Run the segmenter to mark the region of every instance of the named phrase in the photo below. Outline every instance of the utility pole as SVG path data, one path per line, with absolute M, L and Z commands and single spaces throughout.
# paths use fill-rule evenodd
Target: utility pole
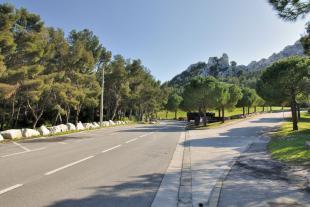
M 104 88 L 104 66 L 102 66 L 102 78 L 101 93 L 100 108 L 100 126 L 104 125 L 103 124 L 103 104 Z

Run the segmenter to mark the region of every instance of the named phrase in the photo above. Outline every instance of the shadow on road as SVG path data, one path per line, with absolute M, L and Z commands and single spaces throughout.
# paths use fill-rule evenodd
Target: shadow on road
M 102 186 L 85 189 L 88 190 L 94 190 L 94 193 L 88 197 L 76 199 L 67 199 L 55 202 L 48 207 L 115 207 L 141 207 L 150 206 L 155 196 L 164 174 L 156 174 L 148 174 L 135 177 L 133 181 L 126 182 L 118 181 L 118 184 L 107 186 Z
M 214 128 L 207 130 L 203 133 L 194 133 L 190 136 L 194 137 L 192 138 L 184 143 L 183 142 L 184 146 L 189 141 L 191 147 L 232 147 L 239 151 L 241 151 L 237 149 L 240 147 L 241 142 L 245 142 L 249 141 L 254 137 L 258 137 L 262 134 L 271 131 L 276 130 L 274 129 L 278 128 L 271 124 L 274 123 L 278 123 L 282 121 L 282 118 L 260 118 L 256 120 L 250 120 L 248 125 L 244 125 L 244 127 L 233 128 L 223 129 L 223 132 L 217 133 L 213 135 L 212 134 L 214 130 L 218 131 L 219 129 Z
M 184 130 L 185 125 L 186 127 L 186 122 L 169 121 L 165 121 L 164 124 L 160 125 L 149 125 L 137 127 L 129 129 L 122 130 L 122 132 L 155 132 L 153 131 L 162 132 L 178 132 Z
M 304 205 L 305 203 L 310 204 L 310 194 L 305 190 L 306 182 L 306 178 L 299 173 L 304 169 L 295 167 L 291 168 L 283 163 L 271 159 L 266 150 L 266 143 L 254 143 L 246 153 L 239 158 L 227 177 L 225 179 L 221 193 L 219 205 L 221 207 L 238 206 L 242 207 L 253 206 L 280 207 L 284 206 L 293 207 L 304 207 L 310 205 Z
M 279 118 L 261 118 L 258 120 L 249 121 L 252 123 L 274 123 L 283 121 L 283 117 Z

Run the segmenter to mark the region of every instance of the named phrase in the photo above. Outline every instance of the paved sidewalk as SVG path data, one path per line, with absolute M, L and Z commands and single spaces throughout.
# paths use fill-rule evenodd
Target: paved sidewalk
M 204 130 L 192 130 L 188 132 L 186 137 L 181 137 L 178 144 L 170 165 L 163 180 L 155 198 L 152 207 L 206 207 L 211 196 L 214 197 L 212 192 L 218 181 L 231 167 L 232 162 L 236 160 L 253 142 L 257 142 L 265 131 L 271 130 L 280 125 L 283 120 L 283 113 L 273 113 L 271 114 L 262 114 L 252 118 L 225 125 L 215 128 Z
M 225 126 L 206 130 L 193 130 L 189 132 L 189 138 L 187 141 L 190 145 L 191 159 L 192 195 L 192 206 L 197 207 L 200 205 L 207 206 L 212 191 L 218 180 L 223 174 L 228 169 L 231 167 L 231 163 L 244 151 L 247 149 L 250 144 L 259 140 L 259 138 L 264 131 L 271 130 L 280 124 L 283 119 L 283 113 L 274 113 L 272 114 L 263 114 L 253 118 Z

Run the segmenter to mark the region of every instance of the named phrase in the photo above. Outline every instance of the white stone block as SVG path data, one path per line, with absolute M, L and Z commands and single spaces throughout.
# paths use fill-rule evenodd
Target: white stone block
M 116 124 L 111 120 L 109 120 L 109 124 L 110 126 L 114 126 Z
M 96 122 L 94 122 L 92 123 L 95 128 L 99 128 L 101 126 Z
M 1 134 L 2 135 L 4 139 L 17 139 L 22 138 L 22 131 L 19 129 L 12 129 L 10 130 L 2 131 Z
M 79 130 L 84 130 L 85 129 L 82 123 L 80 122 L 78 122 L 76 126 L 76 129 Z
M 40 128 L 38 128 L 39 133 L 43 136 L 49 135 L 50 133 L 50 132 L 47 128 L 47 126 L 46 128 L 43 124 Z
M 74 130 L 76 130 L 76 126 L 75 125 L 71 123 L 67 123 L 66 125 L 69 131 Z
M 84 128 L 87 129 L 92 129 L 97 128 L 91 123 L 83 123 Z
M 61 132 L 65 132 L 69 130 L 68 129 L 67 125 L 61 124 L 57 126 L 60 128 Z
M 48 127 L 48 129 L 52 135 L 53 134 L 60 133 L 61 132 L 61 128 L 58 126 L 54 126 L 52 127 Z
M 40 132 L 34 129 L 30 129 L 26 128 L 24 129 L 22 129 L 22 136 L 26 138 L 37 136 L 40 136 Z

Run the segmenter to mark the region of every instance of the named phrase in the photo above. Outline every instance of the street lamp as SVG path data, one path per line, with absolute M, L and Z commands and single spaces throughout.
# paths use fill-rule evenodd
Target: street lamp
M 100 108 L 100 126 L 104 125 L 103 124 L 103 104 L 104 88 L 104 65 L 102 68 L 102 80 L 101 89 L 101 93 Z

